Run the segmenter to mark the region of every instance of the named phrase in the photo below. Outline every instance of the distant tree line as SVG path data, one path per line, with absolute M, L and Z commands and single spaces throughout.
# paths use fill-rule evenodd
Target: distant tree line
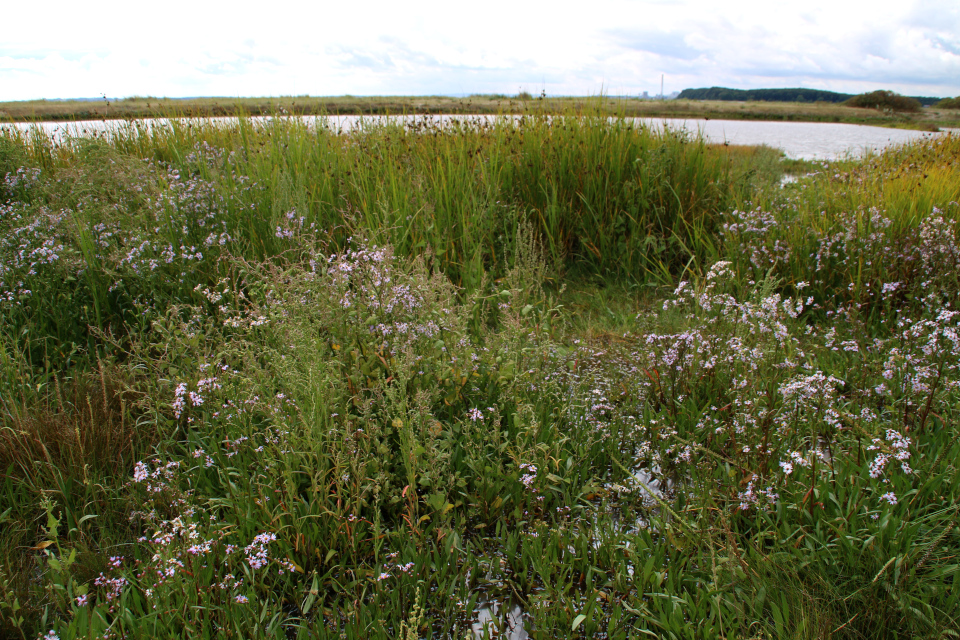
M 678 99 L 704 100 L 743 101 L 800 102 L 821 102 L 842 103 L 857 97 L 852 94 L 848 94 L 822 90 L 799 88 L 742 90 L 720 87 L 685 89 L 679 94 Z M 923 106 L 935 104 L 942 99 L 934 97 L 912 97 Z M 892 92 L 873 92 L 873 94 L 862 94 L 867 95 Z
M 952 98 L 946 98 L 938 102 L 935 106 L 939 108 L 960 109 L 960 96 Z

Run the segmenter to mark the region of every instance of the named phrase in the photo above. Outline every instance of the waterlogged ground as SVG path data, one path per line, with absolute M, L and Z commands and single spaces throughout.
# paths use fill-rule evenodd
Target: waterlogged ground
M 475 194 L 457 162 L 416 164 L 456 131 L 428 138 L 358 138 L 367 155 L 332 174 L 310 168 L 300 131 L 267 131 L 231 140 L 210 129 L 199 137 L 32 148 L 8 141 L 0 214 L 2 369 L 0 627 L 10 637 L 544 638 L 563 637 L 944 637 L 958 632 L 960 397 L 960 204 L 960 144 L 953 136 L 897 148 L 867 161 L 817 165 L 790 184 L 775 174 L 695 205 L 716 225 L 681 237 L 693 216 L 682 208 L 669 235 L 648 224 L 645 239 L 660 263 L 622 256 L 623 273 L 604 269 L 585 226 L 550 227 L 543 207 L 485 183 L 499 206 L 464 214 L 462 234 L 477 233 L 475 254 L 439 254 L 416 216 L 440 215 L 442 189 Z M 576 195 L 557 206 L 558 226 L 579 201 L 578 224 L 603 212 L 576 167 L 537 153 L 555 195 L 568 175 Z M 683 202 L 693 166 L 706 161 L 682 140 L 647 139 L 630 162 L 669 157 L 674 191 Z M 421 198 L 390 233 L 410 244 L 387 242 L 362 207 L 385 207 L 389 179 L 406 180 Z M 497 132 L 469 144 L 473 180 L 491 168 L 511 142 Z M 323 218 L 326 201 L 309 200 L 306 176 L 339 185 L 340 231 Z M 404 150 L 402 169 L 367 191 L 345 188 L 369 178 L 393 145 Z M 610 139 L 575 129 L 560 149 L 612 149 Z M 519 215 L 484 237 L 484 215 L 506 208 Z M 278 146 L 270 174 L 258 173 L 258 143 Z M 619 159 L 592 155 L 597 176 L 612 181 Z M 669 214 L 649 198 L 636 210 L 663 224 Z M 628 198 L 609 211 L 625 231 Z M 632 174 L 615 191 L 639 194 Z

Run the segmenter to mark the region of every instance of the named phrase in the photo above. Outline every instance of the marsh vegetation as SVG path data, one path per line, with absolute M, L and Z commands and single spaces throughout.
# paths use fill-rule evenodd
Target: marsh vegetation
M 523 91 L 515 95 L 481 94 L 460 98 L 445 96 L 340 96 L 333 97 L 295 96 L 231 98 L 199 98 L 177 99 L 149 97 L 132 97 L 119 100 L 39 100 L 0 103 L 0 122 L 60 121 L 65 122 L 99 119 L 139 119 L 143 118 L 298 115 L 423 115 L 427 114 L 478 115 L 528 115 L 602 111 L 612 116 L 807 122 L 830 122 L 928 130 L 944 127 L 960 127 L 960 118 L 948 101 L 913 113 L 900 110 L 865 109 L 828 102 L 778 102 L 751 100 L 736 102 L 724 100 L 644 100 L 610 96 L 574 97 L 535 95 Z
M 772 148 L 711 147 L 680 132 L 655 132 L 599 114 L 434 126 L 379 123 L 344 136 L 289 120 L 231 125 L 183 123 L 101 139 L 50 140 L 9 131 L 0 144 L 0 634 L 11 637 L 473 638 L 482 608 L 490 638 L 519 610 L 532 637 L 864 638 L 943 637 L 958 633 L 960 397 L 960 140 L 951 135 L 850 162 L 786 164 Z M 787 168 L 799 179 L 780 187 Z

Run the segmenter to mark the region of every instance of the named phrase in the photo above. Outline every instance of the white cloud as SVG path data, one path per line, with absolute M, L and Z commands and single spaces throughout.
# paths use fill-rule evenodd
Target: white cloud
M 6 32 L 0 46 L 0 100 L 93 96 L 285 95 L 398 94 L 545 91 L 549 94 L 634 93 L 659 90 L 660 76 L 665 73 L 667 90 L 716 85 L 743 87 L 805 86 L 851 92 L 884 88 L 910 94 L 960 95 L 960 11 L 955 0 L 917 0 L 910 2 L 851 0 L 807 0 L 801 4 L 750 0 L 717 3 L 713 0 L 598 0 L 592 4 L 494 0 L 472 7 L 434 0 L 411 4 L 377 1 L 357 5 L 340 2 L 271 5 L 242 0 L 227 5 L 201 0 L 176 0 L 145 7 L 116 0 L 87 4 L 54 0 L 44 5 L 49 21 L 39 23 L 36 10 L 21 2 L 5 9 L 5 22 L 22 26 Z

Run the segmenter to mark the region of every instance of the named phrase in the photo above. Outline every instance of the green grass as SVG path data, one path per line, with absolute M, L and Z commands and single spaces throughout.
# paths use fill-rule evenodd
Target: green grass
M 194 122 L 148 131 L 131 126 L 112 140 L 68 140 L 59 145 L 10 133 L 0 144 L 0 507 L 0 633 L 5 637 L 294 637 L 471 638 L 483 602 L 502 612 L 518 605 L 533 637 L 862 638 L 950 637 L 958 631 L 959 404 L 957 138 L 899 148 L 861 162 L 793 167 L 767 148 L 712 147 L 672 132 L 658 134 L 601 115 L 572 115 L 450 127 L 375 125 L 345 137 L 290 121 L 228 125 Z M 781 175 L 799 170 L 816 172 L 780 189 Z

